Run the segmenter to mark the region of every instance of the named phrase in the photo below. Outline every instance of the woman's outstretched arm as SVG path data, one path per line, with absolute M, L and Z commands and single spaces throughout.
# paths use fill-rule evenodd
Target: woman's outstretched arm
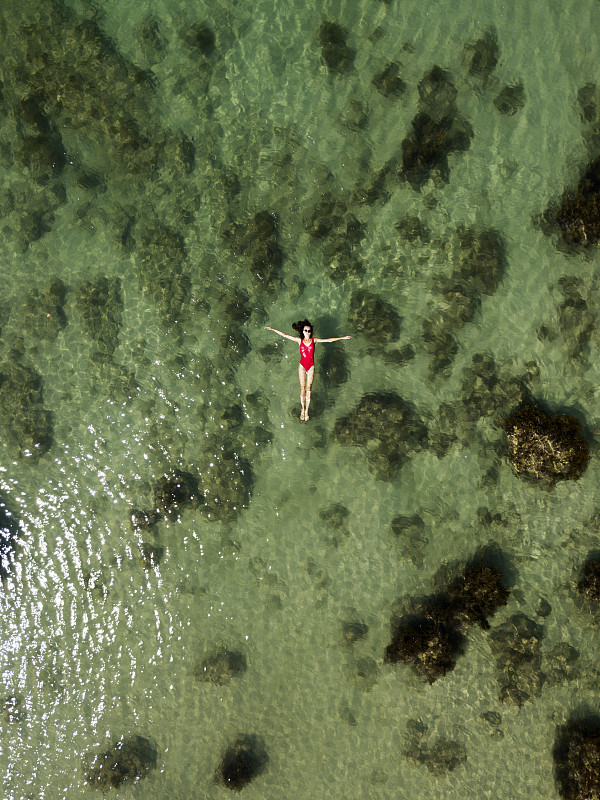
M 338 341 L 342 340 L 351 339 L 352 337 L 348 335 L 347 336 L 328 338 L 314 338 L 314 341 L 318 343 L 326 343 Z
M 272 331 L 287 339 L 294 341 L 298 343 L 301 341 L 300 337 L 295 337 L 293 336 L 273 328 L 265 325 L 265 329 L 268 330 Z

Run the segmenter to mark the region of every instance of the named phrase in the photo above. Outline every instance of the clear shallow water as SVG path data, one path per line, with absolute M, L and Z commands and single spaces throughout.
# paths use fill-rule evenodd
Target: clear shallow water
M 60 128 L 68 159 L 58 177 L 67 194 L 41 238 L 22 242 L 18 210 L 5 211 L 1 258 L 4 283 L 3 363 L 13 348 L 42 378 L 44 407 L 52 412 L 53 445 L 39 460 L 17 454 L 5 432 L 0 445 L 1 491 L 21 525 L 15 568 L 2 593 L 0 668 L 3 696 L 20 698 L 19 714 L 7 710 L 0 720 L 0 762 L 6 798 L 93 796 L 80 771 L 83 756 L 133 732 L 151 738 L 158 748 L 158 766 L 144 781 L 118 790 L 124 797 L 222 797 L 228 792 L 213 780 L 225 748 L 241 733 L 259 734 L 269 753 L 268 769 L 243 791 L 260 798 L 465 797 L 556 797 L 551 754 L 556 728 L 575 707 L 598 708 L 595 621 L 574 600 L 573 575 L 598 539 L 588 522 L 596 510 L 597 462 L 595 456 L 581 481 L 545 492 L 521 482 L 495 454 L 492 422 L 473 423 L 442 460 L 427 450 L 415 455 L 390 482 L 375 480 L 361 452 L 332 442 L 332 425 L 368 391 L 397 390 L 433 425 L 441 402 L 459 403 L 464 369 L 475 353 L 491 354 L 509 375 L 520 375 L 531 360 L 540 368 L 535 394 L 555 407 L 577 407 L 596 431 L 598 370 L 595 331 L 585 360 L 569 359 L 564 336 L 540 339 L 540 326 L 558 327 L 559 277 L 579 275 L 592 315 L 598 313 L 595 258 L 565 257 L 530 221 L 575 178 L 587 155 L 576 90 L 596 78 L 598 3 L 487 5 L 365 3 L 251 5 L 105 4 L 95 18 L 127 63 L 154 69 L 155 85 L 136 112 L 151 129 L 188 135 L 197 151 L 189 174 L 167 157 L 152 175 L 128 174 L 103 151 L 101 131 L 124 105 L 118 81 L 106 87 L 98 125 Z M 493 540 L 515 568 L 511 599 L 492 621 L 494 628 L 520 610 L 544 626 L 542 669 L 552 673 L 554 644 L 565 641 L 581 653 L 572 679 L 551 681 L 521 708 L 501 702 L 489 635 L 471 628 L 466 653 L 446 678 L 425 686 L 408 669 L 383 664 L 393 603 L 433 591 L 439 567 L 468 557 Z M 458 92 L 456 105 L 475 130 L 469 150 L 449 156 L 450 183 L 431 180 L 418 192 L 401 183 L 386 202 L 363 206 L 351 199 L 357 182 L 364 183 L 397 151 L 417 110 L 417 83 L 434 63 L 448 69 Z M 391 364 L 361 335 L 344 344 L 351 378 L 337 389 L 316 378 L 311 424 L 297 423 L 296 350 L 262 330 L 265 324 L 284 329 L 305 313 L 317 324 L 317 335 L 345 334 L 351 294 L 361 288 L 381 293 L 403 316 L 399 345 L 411 343 L 416 357 L 403 367 Z M 437 303 L 431 288 L 436 273 L 450 274 L 452 234 L 459 224 L 496 228 L 505 240 L 508 268 L 494 296 L 482 298 L 481 313 L 457 332 L 459 349 L 448 377 L 431 379 L 421 326 Z M 131 509 L 148 508 L 159 476 L 176 466 L 202 476 L 225 438 L 253 464 L 254 488 L 250 506 L 232 521 L 213 521 L 191 509 L 152 532 L 133 531 Z M 342 198 L 366 228 L 359 251 L 365 270 L 332 282 L 322 250 L 304 231 L 316 203 L 326 193 Z M 182 235 L 189 286 L 177 324 L 169 324 L 141 276 L 145 237 L 161 222 Z M 284 263 L 274 292 L 255 286 L 245 258 L 234 256 L 222 240 L 221 228 L 263 209 L 277 210 Z M 98 360 L 77 300 L 81 283 L 103 276 L 121 278 L 122 307 L 117 349 L 108 361 Z M 39 340 L 40 319 L 22 312 L 25 297 L 57 276 L 66 285 L 65 326 L 52 341 Z M 439 774 L 405 757 L 411 719 L 426 724 L 425 747 L 444 737 L 462 745 L 467 761 Z M 502 56 L 485 90 L 468 81 L 461 60 L 463 46 L 494 25 Z M 32 202 L 44 191 L 14 149 L 18 123 L 9 107 L 1 132 L 3 179 Z M 348 76 L 331 76 L 321 61 L 317 33 L 322 17 L 341 22 L 357 55 Z M 223 687 L 194 681 L 196 665 L 218 644 L 245 651 L 248 670 Z M 220 343 L 228 323 L 226 306 L 235 286 L 249 293 L 252 316 L 242 327 L 252 347 L 236 368 Z M 8 98 L 27 91 L 10 70 L 23 49 L 19 13 L 3 15 L 9 46 L 1 68 Z M 42 17 L 41 37 L 64 43 L 58 58 L 71 58 L 73 21 L 89 14 L 81 4 L 74 18 Z M 181 39 L 197 20 L 207 20 L 216 32 L 216 53 L 204 64 Z M 407 91 L 397 100 L 382 97 L 370 82 L 389 60 L 399 60 Z M 505 84 L 521 80 L 526 104 L 512 118 L 498 114 L 491 101 Z M 398 514 L 422 516 L 423 539 L 404 549 L 389 529 Z M 406 214 L 417 215 L 433 233 L 428 245 L 400 241 L 393 225 Z M 343 643 L 341 622 L 357 618 L 369 626 L 368 635 L 351 647 Z M 350 511 L 344 530 L 334 532 L 318 514 L 337 502 Z M 231 436 L 222 434 L 222 411 L 240 403 L 247 421 Z M 138 562 L 142 540 L 165 548 L 159 567 L 146 570 Z M 149 14 L 155 18 L 165 47 L 139 39 Z M 101 175 L 101 187 L 85 188 L 78 179 L 86 169 Z M 501 513 L 508 524 L 482 524 L 477 510 Z M 222 183 L 224 174 L 236 173 L 240 192 L 230 197 Z M 272 431 L 272 443 L 257 449 L 254 428 Z M 131 247 L 121 245 L 128 216 L 136 220 Z M 495 464 L 498 481 L 484 488 L 480 477 Z M 542 598 L 553 607 L 547 618 L 535 616 Z M 481 716 L 491 711 L 502 715 L 499 728 Z M 46 7 L 30 3 L 33 22 Z

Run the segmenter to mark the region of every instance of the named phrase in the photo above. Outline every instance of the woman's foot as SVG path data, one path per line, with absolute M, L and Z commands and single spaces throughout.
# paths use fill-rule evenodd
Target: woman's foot
M 301 421 L 305 421 L 305 413 L 304 409 L 301 410 L 300 419 Z

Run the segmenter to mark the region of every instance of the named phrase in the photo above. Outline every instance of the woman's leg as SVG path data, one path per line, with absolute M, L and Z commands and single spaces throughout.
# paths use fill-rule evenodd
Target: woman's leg
M 310 419 L 308 413 L 311 397 L 311 388 L 314 376 L 314 365 L 306 373 L 305 405 L 304 420 L 307 421 Z
M 300 419 L 304 422 L 305 416 L 305 405 L 306 391 L 307 373 L 303 366 L 299 365 L 298 371 L 301 391 L 300 397 L 301 403 L 301 410 Z

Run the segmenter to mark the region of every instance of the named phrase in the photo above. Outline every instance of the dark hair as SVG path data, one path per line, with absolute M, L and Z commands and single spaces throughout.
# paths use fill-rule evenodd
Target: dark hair
M 311 331 L 311 339 L 314 330 L 312 324 L 306 319 L 299 321 L 292 324 L 292 328 L 298 333 L 301 339 L 303 339 L 303 331 L 304 327 L 310 327 Z

